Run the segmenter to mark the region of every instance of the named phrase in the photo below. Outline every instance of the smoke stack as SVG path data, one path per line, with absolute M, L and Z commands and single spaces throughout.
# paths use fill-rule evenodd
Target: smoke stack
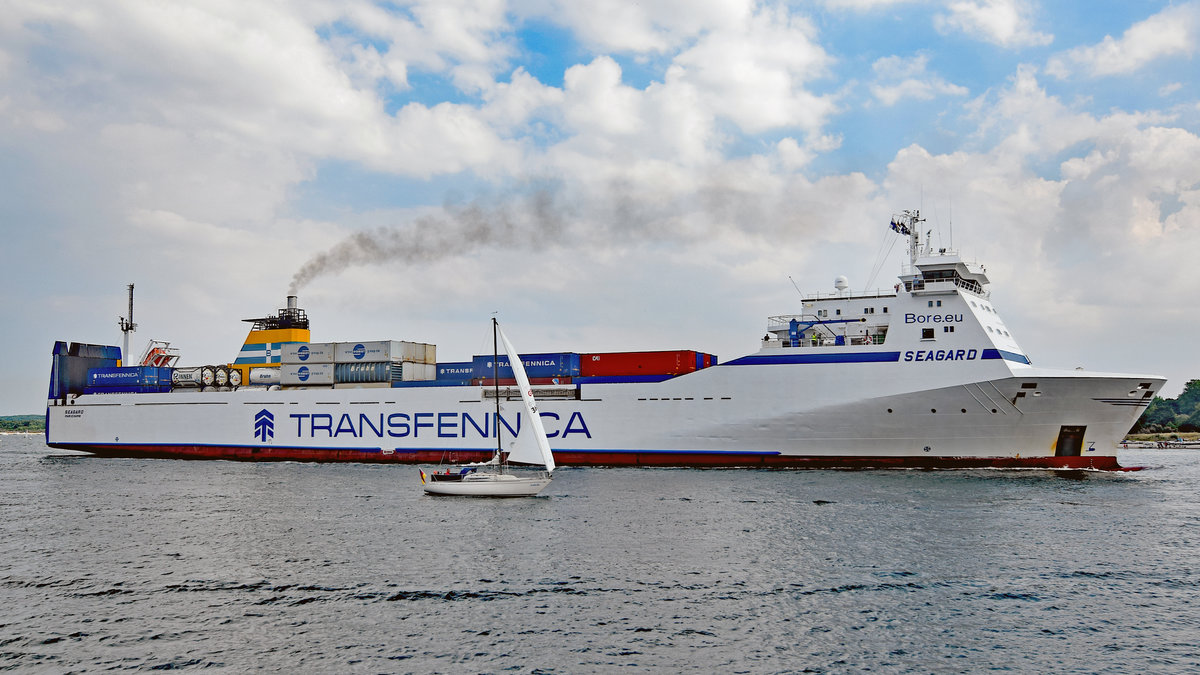
M 287 298 L 287 310 L 293 310 L 297 309 L 297 295 L 288 295 Z

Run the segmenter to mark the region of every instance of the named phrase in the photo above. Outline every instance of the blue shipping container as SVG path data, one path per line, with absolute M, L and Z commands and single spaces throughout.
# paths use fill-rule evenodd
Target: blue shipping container
M 403 365 L 397 362 L 370 362 L 366 363 L 334 363 L 334 382 L 339 383 L 373 383 L 398 381 L 402 379 Z
M 455 381 L 469 381 L 473 375 L 473 362 L 449 362 L 436 364 L 436 379 L 440 381 L 442 380 Z
M 132 387 L 170 385 L 171 381 L 171 368 L 141 366 L 131 367 L 109 367 L 93 368 L 88 371 L 87 387 Z
M 547 353 L 543 354 L 519 354 L 528 378 L 577 377 L 580 373 L 580 359 L 578 353 Z M 493 362 L 494 357 L 490 355 L 474 357 L 472 377 L 477 378 L 494 378 Z M 499 366 L 498 377 L 502 379 L 513 378 L 513 373 L 506 355 L 501 355 L 498 360 Z

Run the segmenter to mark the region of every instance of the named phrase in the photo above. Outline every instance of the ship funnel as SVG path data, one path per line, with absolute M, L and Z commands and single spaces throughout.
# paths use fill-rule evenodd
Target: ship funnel
M 287 310 L 293 310 L 297 309 L 297 296 L 293 295 L 289 295 L 287 298 Z

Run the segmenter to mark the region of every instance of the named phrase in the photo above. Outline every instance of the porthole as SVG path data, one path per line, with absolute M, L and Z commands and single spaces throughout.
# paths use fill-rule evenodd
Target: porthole
M 996 408 L 995 410 L 994 408 L 990 411 L 994 414 L 996 414 L 998 412 Z
M 937 412 L 936 409 L 932 409 L 931 407 L 931 413 L 935 413 Z
M 968 411 L 964 408 L 960 410 L 962 411 L 961 412 L 965 414 Z
M 894 413 L 893 412 L 893 409 L 890 408 L 886 411 L 890 414 Z

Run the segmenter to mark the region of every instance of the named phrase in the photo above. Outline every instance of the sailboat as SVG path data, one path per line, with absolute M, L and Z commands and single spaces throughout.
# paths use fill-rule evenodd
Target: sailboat
M 515 442 L 511 451 L 506 457 L 503 452 L 501 436 L 498 358 L 493 359 L 496 412 L 496 429 L 497 447 L 491 460 L 480 465 L 466 465 L 442 472 L 428 473 L 419 471 L 425 493 L 439 495 L 509 497 L 535 496 L 550 483 L 555 464 L 538 408 L 521 359 L 499 326 L 497 320 L 492 318 L 494 353 L 498 355 L 498 342 L 502 343 L 509 360 L 529 421 L 535 443 Z M 512 472 L 508 466 L 509 462 L 543 466 L 545 470 Z

